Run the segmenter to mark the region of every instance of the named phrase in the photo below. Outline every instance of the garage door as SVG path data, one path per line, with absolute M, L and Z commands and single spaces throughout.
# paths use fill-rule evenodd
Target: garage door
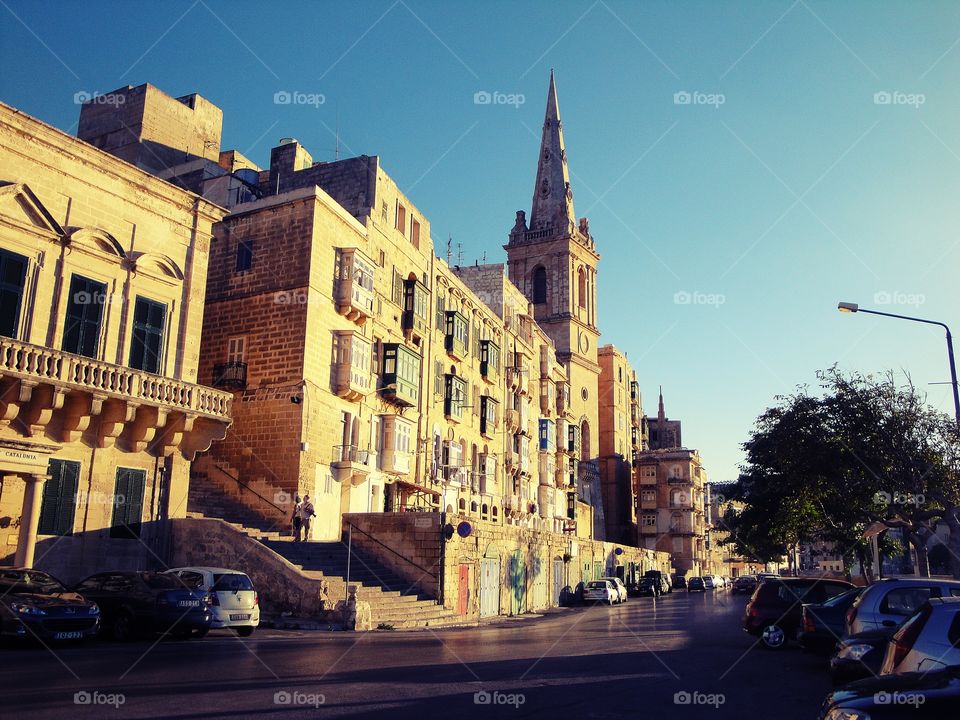
M 480 617 L 498 616 L 500 609 L 500 588 L 501 566 L 499 558 L 482 558 L 481 563 L 480 594 Z

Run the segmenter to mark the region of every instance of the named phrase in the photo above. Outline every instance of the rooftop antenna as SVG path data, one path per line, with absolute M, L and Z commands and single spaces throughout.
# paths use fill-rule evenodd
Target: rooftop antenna
M 486 253 L 485 249 L 482 256 L 482 260 L 483 264 L 486 264 Z
M 463 264 L 462 263 L 462 258 L 463 254 L 462 249 L 462 243 L 458 242 L 458 250 L 457 255 L 458 261 L 457 265 L 458 267 Z
M 452 237 L 448 235 L 448 239 L 446 253 L 447 263 L 449 267 L 451 262 L 452 252 Z
M 335 161 L 339 160 L 340 137 L 339 128 L 339 107 L 337 113 L 335 139 L 336 137 L 335 154 Z

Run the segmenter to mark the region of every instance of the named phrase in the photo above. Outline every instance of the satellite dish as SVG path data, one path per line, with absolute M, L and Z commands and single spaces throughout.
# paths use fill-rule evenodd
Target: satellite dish
M 470 523 L 466 521 L 462 521 L 457 527 L 456 531 L 459 536 L 463 538 L 467 538 L 472 533 L 472 527 Z

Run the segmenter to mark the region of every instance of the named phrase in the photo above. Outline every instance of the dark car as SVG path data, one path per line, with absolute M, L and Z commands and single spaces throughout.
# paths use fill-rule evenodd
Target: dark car
M 864 588 L 857 588 L 836 596 L 823 603 L 803 605 L 801 623 L 797 638 L 802 648 L 807 651 L 829 653 L 844 636 L 846 614 Z
M 687 592 L 705 592 L 706 590 L 705 584 L 703 578 L 699 576 L 695 576 L 690 578 L 687 584 Z
M 888 644 L 897 628 L 881 628 L 877 630 L 869 630 L 846 637 L 838 643 L 830 659 L 830 674 L 832 682 L 836 685 L 879 675 Z
M 763 646 L 773 650 L 783 648 L 791 638 L 795 637 L 800 625 L 803 603 L 821 603 L 835 596 L 854 588 L 853 584 L 840 580 L 817 578 L 776 578 L 760 583 L 746 606 L 742 629 L 751 634 L 759 637 Z
M 663 591 L 660 579 L 653 577 L 645 577 L 640 579 L 637 589 L 637 594 L 642 596 L 644 595 L 648 595 L 656 597 L 661 595 Z
M 748 594 L 752 594 L 755 590 L 757 586 L 757 581 L 756 576 L 748 575 L 738 577 L 733 580 L 731 591 L 732 594 L 744 593 Z
M 871 678 L 852 683 L 829 694 L 821 707 L 819 720 L 834 720 L 838 718 L 868 718 L 872 720 L 939 720 L 957 716 L 957 709 L 960 705 L 960 666 L 952 666 L 944 670 L 921 673 L 908 673 Z
M 95 636 L 100 628 L 100 608 L 78 593 L 67 590 L 60 581 L 48 574 L 37 570 L 4 568 L 0 572 L 0 637 L 61 641 L 66 640 L 81 640 Z
M 676 590 L 686 590 L 687 586 L 687 582 L 685 577 L 677 575 L 678 576 L 674 576 L 672 583 L 672 588 Z
M 94 600 L 100 605 L 103 616 L 103 623 L 115 639 L 125 641 L 146 633 L 169 633 L 179 637 L 203 637 L 209 630 L 212 618 L 207 594 L 203 590 L 188 589 L 177 576 L 142 571 L 100 573 L 87 578 L 76 586 L 75 590 Z

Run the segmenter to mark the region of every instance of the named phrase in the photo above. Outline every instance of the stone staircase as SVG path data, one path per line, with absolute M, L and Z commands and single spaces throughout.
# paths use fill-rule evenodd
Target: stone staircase
M 344 542 L 293 542 L 289 527 L 275 525 L 247 507 L 238 499 L 222 493 L 214 486 L 198 483 L 196 477 L 189 490 L 187 518 L 219 518 L 235 529 L 260 542 L 274 553 L 288 561 L 308 578 L 325 581 L 331 605 L 346 598 L 348 549 Z M 357 599 L 370 603 L 373 627 L 381 625 L 399 629 L 407 629 L 469 624 L 469 620 L 437 604 L 434 599 L 420 592 L 391 570 L 353 547 L 350 557 L 349 584 L 357 586 Z

